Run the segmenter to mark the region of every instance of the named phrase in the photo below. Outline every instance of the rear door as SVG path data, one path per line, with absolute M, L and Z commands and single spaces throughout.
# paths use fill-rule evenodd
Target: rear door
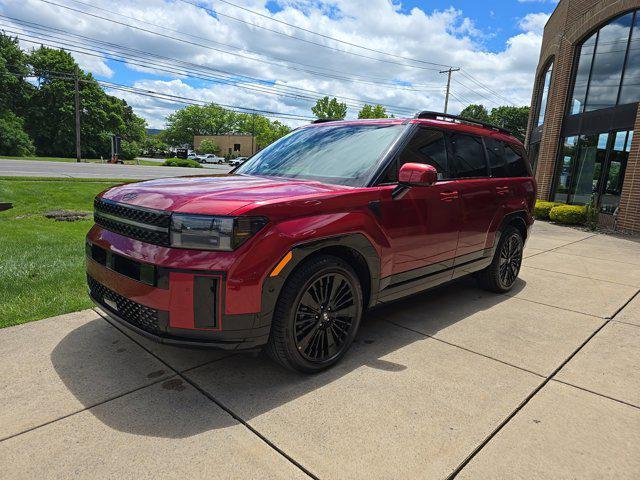
M 456 179 L 455 188 L 460 198 L 460 206 L 461 214 L 460 231 L 456 256 L 456 265 L 482 257 L 493 220 L 500 213 L 501 203 L 490 180 L 489 171 L 484 144 L 482 137 L 458 132 L 449 133 L 450 155 L 452 172 Z
M 447 155 L 445 135 L 438 129 L 418 127 L 395 161 L 387 171 L 382 183 L 396 183 L 399 169 L 404 163 L 421 163 L 433 165 L 438 172 L 438 182 L 431 186 L 414 186 L 407 190 L 404 195 L 382 201 L 380 207 L 380 222 L 388 237 L 392 251 L 394 281 L 405 281 L 452 267 L 458 240 L 458 229 L 460 218 L 460 206 L 455 181 L 450 178 Z

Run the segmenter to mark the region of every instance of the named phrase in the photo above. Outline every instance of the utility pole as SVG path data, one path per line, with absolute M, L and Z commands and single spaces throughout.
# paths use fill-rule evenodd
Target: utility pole
M 252 116 L 252 142 L 251 155 L 253 155 L 256 153 L 255 150 L 255 115 L 257 114 L 253 113 Z
M 445 100 L 444 113 L 448 113 L 448 107 L 450 92 L 451 77 L 452 73 L 460 70 L 460 68 L 451 68 L 451 67 L 447 70 L 441 71 L 438 73 L 442 74 L 447 73 L 447 83 Z
M 78 163 L 81 162 L 81 144 L 80 121 L 80 103 L 79 80 L 79 73 L 76 69 L 75 82 L 75 119 L 76 141 L 76 160 Z

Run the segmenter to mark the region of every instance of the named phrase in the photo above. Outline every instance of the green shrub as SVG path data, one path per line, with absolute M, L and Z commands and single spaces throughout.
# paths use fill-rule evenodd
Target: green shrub
M 203 166 L 196 161 L 189 159 L 172 158 L 170 159 L 166 159 L 162 165 L 172 167 L 184 167 L 199 168 Z
M 550 221 L 566 224 L 576 225 L 577 224 L 584 224 L 587 219 L 587 212 L 585 206 L 567 205 L 560 205 L 552 208 L 549 214 Z
M 542 220 L 549 220 L 549 216 L 551 209 L 555 207 L 564 204 L 560 203 L 543 201 L 538 200 L 535 205 L 533 214 L 535 218 Z

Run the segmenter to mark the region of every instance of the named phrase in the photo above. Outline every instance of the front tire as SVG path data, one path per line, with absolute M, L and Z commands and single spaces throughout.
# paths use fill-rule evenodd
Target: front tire
M 323 255 L 309 259 L 293 272 L 284 285 L 275 309 L 269 341 L 265 349 L 270 357 L 286 368 L 306 373 L 315 373 L 330 367 L 340 360 L 352 343 L 358 329 L 363 311 L 363 296 L 361 286 L 356 274 L 352 267 L 340 258 L 329 255 Z
M 478 273 L 477 278 L 481 287 L 487 290 L 497 293 L 505 293 L 511 290 L 518 276 L 522 264 L 524 241 L 522 235 L 518 229 L 510 225 L 503 231 L 499 241 L 491 264 L 486 268 Z

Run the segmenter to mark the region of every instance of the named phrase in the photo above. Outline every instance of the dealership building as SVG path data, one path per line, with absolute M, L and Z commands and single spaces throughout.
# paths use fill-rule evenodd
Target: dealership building
M 541 199 L 580 205 L 595 202 L 599 211 L 599 223 L 627 231 L 640 232 L 640 132 L 633 133 L 640 127 L 638 104 L 640 100 L 640 0 L 561 0 L 546 25 L 532 99 L 532 109 L 526 141 L 535 170 Z

